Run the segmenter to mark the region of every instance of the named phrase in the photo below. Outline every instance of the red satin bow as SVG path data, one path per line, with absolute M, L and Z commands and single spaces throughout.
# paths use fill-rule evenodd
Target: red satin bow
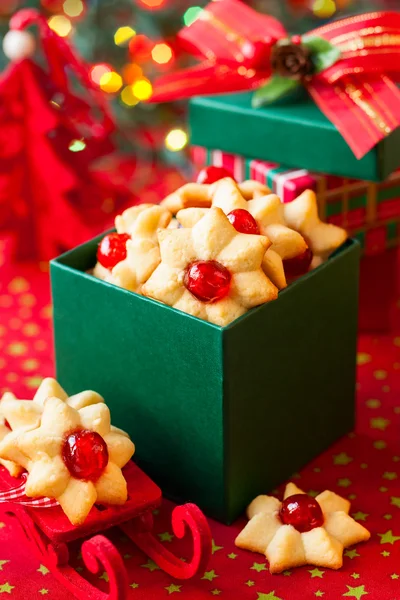
M 393 82 L 400 80 L 400 12 L 376 12 L 353 17 L 332 23 L 311 32 L 307 35 L 323 37 L 341 50 L 341 59 L 332 66 L 305 83 L 310 94 L 321 110 L 339 130 L 359 160 L 380 141 L 400 125 L 400 91 Z M 271 48 L 278 40 L 288 37 L 288 33 L 276 19 L 258 13 L 238 0 L 218 0 L 210 3 L 192 25 L 183 29 L 179 35 L 180 41 L 193 53 L 205 59 L 199 65 L 161 78 L 155 83 L 152 102 L 170 101 L 202 94 L 213 94 L 256 89 L 266 83 L 272 74 L 269 60 L 265 60 Z

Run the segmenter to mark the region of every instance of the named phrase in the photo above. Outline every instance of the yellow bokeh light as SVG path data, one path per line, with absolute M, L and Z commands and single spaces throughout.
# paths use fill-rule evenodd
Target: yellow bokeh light
M 334 0 L 316 0 L 313 5 L 312 9 L 314 14 L 318 17 L 323 18 L 329 18 L 335 14 L 337 7 Z
M 155 62 L 159 64 L 166 64 L 172 59 L 173 55 L 171 47 L 165 43 L 157 43 L 152 50 L 152 57 Z
M 68 36 L 72 29 L 72 25 L 70 20 L 66 16 L 60 15 L 55 15 L 48 20 L 48 24 L 51 29 L 57 34 L 61 37 L 65 37 Z
M 145 78 L 142 78 L 133 83 L 132 88 L 133 93 L 136 98 L 141 101 L 147 100 L 151 97 L 153 89 L 150 81 Z
M 112 72 L 105 73 L 101 76 L 100 81 L 100 86 L 102 90 L 108 93 L 115 93 L 119 91 L 123 84 L 122 78 L 119 74 L 114 71 L 110 71 Z
M 132 27 L 128 26 L 124 26 L 118 28 L 114 35 L 114 41 L 116 45 L 120 46 L 126 44 L 130 39 L 136 35 L 136 32 Z
M 121 99 L 124 104 L 130 107 L 134 106 L 138 104 L 139 100 L 134 94 L 133 91 L 132 86 L 127 86 L 122 90 L 121 95 Z
M 64 13 L 68 16 L 74 18 L 72 17 L 77 17 L 83 13 L 84 9 L 84 5 L 82 1 L 83 0 L 65 0 L 63 7 Z
M 188 141 L 188 137 L 186 132 L 181 129 L 172 129 L 167 135 L 165 140 L 165 144 L 168 150 L 175 152 L 183 149 L 187 145 Z

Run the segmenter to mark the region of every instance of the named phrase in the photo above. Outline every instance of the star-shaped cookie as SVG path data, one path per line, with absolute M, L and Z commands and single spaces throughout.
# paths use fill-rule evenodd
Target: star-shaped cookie
M 270 496 L 259 496 L 248 506 L 247 515 L 250 520 L 234 542 L 237 546 L 244 549 L 265 554 L 268 560 L 271 573 L 278 573 L 296 567 L 306 565 L 335 569 L 339 569 L 343 562 L 343 549 L 361 542 L 366 541 L 370 538 L 370 534 L 364 527 L 349 516 L 350 502 L 330 491 L 325 491 L 315 498 L 318 510 L 321 514 L 321 525 L 302 532 L 290 524 L 285 524 L 282 518 L 282 504 L 277 498 Z M 296 499 L 297 494 L 306 495 L 295 484 L 290 483 L 286 486 L 284 500 Z
M 100 402 L 76 409 L 60 398 L 50 397 L 45 400 L 39 427 L 28 431 L 17 429 L 6 436 L 0 444 L 0 455 L 3 459 L 15 461 L 28 471 L 25 494 L 29 497 L 48 497 L 56 499 L 73 525 L 82 524 L 95 503 L 108 504 L 124 504 L 127 499 L 127 485 L 121 470 L 131 458 L 135 448 L 128 436 L 118 431 L 111 431 L 110 412 L 107 406 Z
M 212 204 L 212 197 L 214 189 L 214 184 L 187 183 L 183 186 L 165 198 L 160 204 L 174 214 L 178 213 L 180 210 L 192 207 L 197 208 L 210 208 Z M 241 194 L 244 199 L 249 200 L 257 196 L 272 193 L 266 185 L 254 180 L 248 180 L 237 184 Z
M 140 293 L 141 287 L 160 262 L 160 254 L 157 234 L 158 230 L 168 227 L 171 223 L 172 215 L 167 209 L 157 205 L 143 204 L 128 209 L 115 218 L 116 232 L 129 234 L 132 238 L 126 242 L 127 257 L 115 265 L 110 271 L 97 262 L 93 272 L 94 276 L 133 292 Z
M 315 192 L 311 190 L 306 190 L 297 198 L 293 201 L 283 205 L 284 217 L 288 225 L 303 235 L 308 243 L 315 256 L 320 258 L 323 261 L 342 244 L 346 241 L 348 234 L 343 228 L 330 224 L 321 221 L 318 214 L 318 204 Z M 314 264 L 318 264 L 318 259 Z
M 278 291 L 261 269 L 262 260 L 270 243 L 265 236 L 242 234 L 237 232 L 220 208 L 213 207 L 206 214 L 193 228 L 183 228 L 175 230 L 163 230 L 158 233 L 161 253 L 161 262 L 142 289 L 143 294 L 190 314 L 221 326 L 225 326 L 243 314 L 249 309 L 277 298 Z M 188 290 L 186 277 L 190 266 L 198 261 L 215 261 L 229 272 L 231 278 L 228 293 L 219 301 L 205 302 L 196 297 Z

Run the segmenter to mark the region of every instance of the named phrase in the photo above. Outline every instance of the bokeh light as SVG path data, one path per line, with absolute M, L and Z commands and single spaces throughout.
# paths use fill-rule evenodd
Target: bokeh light
M 104 63 L 102 63 L 93 66 L 90 72 L 90 75 L 91 79 L 95 84 L 100 85 L 101 77 L 107 73 L 111 73 L 112 70 L 110 66 Z
M 118 92 L 121 88 L 123 84 L 122 78 L 119 74 L 114 71 L 112 71 L 103 74 L 100 79 L 100 86 L 102 90 L 108 93 L 114 93 Z
M 149 80 L 145 78 L 142 78 L 133 83 L 132 90 L 134 95 L 138 100 L 143 101 L 147 100 L 151 97 L 153 89 L 151 84 Z
M 186 146 L 188 142 L 188 138 L 187 134 L 184 130 L 180 129 L 172 129 L 167 135 L 165 141 L 165 145 L 168 150 L 175 152 L 182 150 Z
M 129 63 L 124 66 L 122 70 L 122 75 L 124 80 L 126 84 L 131 84 L 143 77 L 143 72 L 142 68 L 138 65 L 134 63 Z
M 124 104 L 130 107 L 134 106 L 139 103 L 139 99 L 135 96 L 133 91 L 132 86 L 129 85 L 124 88 L 121 93 L 121 99 Z
M 139 0 L 139 3 L 145 7 L 145 8 L 152 9 L 157 9 L 161 8 L 166 4 L 166 0 Z
M 335 13 L 337 9 L 336 4 L 334 0 L 315 0 L 315 1 L 312 7 L 313 12 L 317 17 L 324 18 L 328 18 L 332 17 Z
M 171 48 L 168 44 L 164 43 L 156 43 L 152 50 L 152 57 L 155 62 L 159 64 L 166 64 L 171 61 L 173 57 L 173 53 Z
M 114 35 L 114 41 L 116 45 L 121 46 L 128 43 L 130 39 L 136 35 L 136 31 L 131 27 L 129 26 L 124 26 L 118 28 Z
M 54 15 L 48 20 L 48 24 L 51 29 L 57 34 L 61 37 L 65 37 L 68 36 L 72 29 L 72 25 L 70 20 L 66 16 L 62 15 Z
M 83 13 L 84 9 L 84 5 L 82 1 L 83 0 L 66 0 L 63 4 L 63 10 L 66 15 L 73 18 L 79 16 Z
M 191 25 L 200 15 L 203 9 L 201 7 L 197 6 L 193 6 L 193 7 L 188 8 L 186 12 L 184 13 L 183 20 L 184 24 L 187 26 Z
M 86 142 L 82 139 L 78 139 L 71 141 L 71 142 L 68 147 L 70 151 L 75 153 L 83 151 L 86 147 Z

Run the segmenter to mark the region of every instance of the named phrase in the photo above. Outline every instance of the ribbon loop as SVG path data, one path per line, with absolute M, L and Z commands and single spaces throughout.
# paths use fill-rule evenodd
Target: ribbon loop
M 340 59 L 324 70 L 305 79 L 304 84 L 317 105 L 339 130 L 354 153 L 359 159 L 400 125 L 400 92 L 394 82 L 400 80 L 400 12 L 374 12 L 337 21 L 312 31 L 307 35 L 323 38 L 340 51 Z M 179 39 L 192 53 L 205 59 L 200 65 L 162 78 L 155 82 L 152 102 L 169 101 L 205 94 L 214 94 L 257 89 L 267 83 L 272 74 L 271 62 L 268 58 L 272 46 L 288 36 L 286 30 L 276 19 L 258 13 L 238 0 L 221 0 L 208 4 L 197 20 L 180 32 Z

